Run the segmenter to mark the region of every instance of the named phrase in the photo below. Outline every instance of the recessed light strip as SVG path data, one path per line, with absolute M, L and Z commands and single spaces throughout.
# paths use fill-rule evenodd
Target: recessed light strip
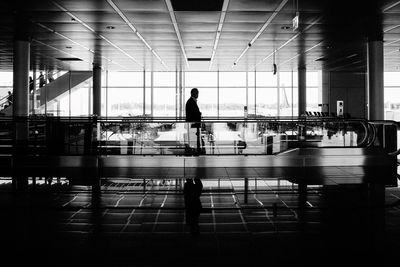
M 390 31 L 399 27 L 400 27 L 400 25 L 394 25 L 396 26 L 392 26 L 390 27 L 385 29 L 384 32 L 385 33 L 389 32 Z
M 383 12 L 386 12 L 392 8 L 400 4 L 400 1 L 398 1 L 394 3 L 383 9 Z
M 217 48 L 218 44 L 222 30 L 224 22 L 226 15 L 227 9 L 229 4 L 229 0 L 224 0 L 224 1 L 221 12 L 220 19 L 218 25 L 216 36 L 214 42 L 211 59 L 210 62 L 209 69 L 210 71 L 213 63 L 213 61 Z
M 82 24 L 83 26 L 96 35 L 104 40 L 112 46 L 118 50 L 133 61 L 142 68 L 144 68 L 145 67 L 141 64 L 134 58 L 122 49 L 116 45 L 108 39 L 96 31 L 91 27 L 69 11 L 65 8 L 56 2 L 55 1 L 51 1 L 54 5 L 66 13 L 70 16 L 75 20 Z
M 181 50 L 184 57 L 184 59 L 188 68 L 189 68 L 189 63 L 187 59 L 187 56 L 185 51 L 184 46 L 177 23 L 173 8 L 170 0 L 165 0 L 166 5 L 170 15 L 176 35 L 177 35 L 178 41 L 180 45 Z
M 162 64 L 167 70 L 169 69 L 167 65 L 165 63 L 155 51 L 148 43 L 143 37 L 137 30 L 134 26 L 121 10 L 119 8 L 112 0 L 107 0 L 107 1 L 110 5 L 118 14 L 124 21 L 128 26 L 138 37 L 153 54 Z
M 268 19 L 257 33 L 253 38 L 248 44 L 247 46 L 237 59 L 235 60 L 234 65 L 234 66 L 237 65 L 237 64 L 243 56 L 265 30 L 272 21 L 285 5 L 288 1 L 289 0 L 283 0 L 279 5 Z

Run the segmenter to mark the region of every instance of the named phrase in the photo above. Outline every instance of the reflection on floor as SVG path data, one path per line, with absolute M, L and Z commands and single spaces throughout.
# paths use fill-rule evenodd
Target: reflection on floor
M 88 188 L 68 185 L 64 180 L 47 185 L 40 179 L 37 185 L 27 193 L 12 193 L 9 181 L 4 179 L 0 187 L 0 193 L 2 252 L 11 258 L 15 266 L 23 262 L 54 265 L 105 264 L 112 266 L 132 266 L 134 262 L 142 266 L 158 266 L 170 263 L 174 266 L 240 266 L 258 266 L 262 265 L 281 266 L 326 266 L 330 264 L 350 265 L 377 261 L 381 266 L 395 254 L 400 244 L 400 190 L 396 188 L 386 189 L 385 206 L 376 206 L 370 202 L 365 190 L 357 186 L 325 187 L 317 186 L 309 188 L 307 198 L 303 203 L 296 186 L 286 181 L 249 179 L 246 186 L 243 179 L 221 179 L 217 180 L 203 180 L 203 190 L 201 200 L 203 208 L 199 221 L 200 235 L 193 235 L 185 222 L 183 191 L 183 181 L 169 180 L 109 180 L 103 184 L 101 197 L 93 197 Z

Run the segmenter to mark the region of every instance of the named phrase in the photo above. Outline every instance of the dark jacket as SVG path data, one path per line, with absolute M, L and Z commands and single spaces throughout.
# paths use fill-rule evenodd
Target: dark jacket
M 199 109 L 196 101 L 191 97 L 187 100 L 186 105 L 186 122 L 200 122 L 201 120 L 201 113 Z

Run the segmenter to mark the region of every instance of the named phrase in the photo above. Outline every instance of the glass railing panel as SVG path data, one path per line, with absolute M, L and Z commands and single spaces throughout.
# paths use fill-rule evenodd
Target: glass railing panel
M 204 120 L 198 129 L 200 139 L 197 139 L 197 128 L 191 123 L 187 123 L 181 120 L 143 118 L 115 118 L 67 117 L 46 117 L 34 116 L 16 123 L 12 118 L 0 120 L 0 140 L 8 140 L 12 144 L 16 127 L 21 131 L 27 131 L 28 146 L 32 154 L 83 155 L 87 154 L 108 155 L 224 155 L 269 155 L 283 153 L 296 148 L 307 147 L 357 147 L 366 146 L 371 135 L 367 123 L 362 120 L 276 120 L 240 120 L 236 119 L 226 120 Z

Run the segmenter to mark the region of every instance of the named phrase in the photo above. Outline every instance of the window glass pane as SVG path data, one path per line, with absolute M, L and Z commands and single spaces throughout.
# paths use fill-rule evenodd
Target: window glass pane
M 67 91 L 56 98 L 52 100 L 47 103 L 47 113 L 48 115 L 59 116 L 69 116 L 69 91 Z
M 249 86 L 248 89 L 248 114 L 255 115 L 255 87 L 253 86 Z
M 398 72 L 384 72 L 384 86 L 400 86 L 400 73 Z
M 246 88 L 220 88 L 219 91 L 220 95 L 219 98 L 220 104 L 219 108 L 221 117 L 228 116 L 236 116 L 243 117 L 244 115 L 244 107 L 246 104 Z
M 161 87 L 165 86 L 170 87 L 175 87 L 176 85 L 176 73 L 174 72 L 154 72 L 153 75 L 153 85 L 156 87 Z
M 212 117 L 216 117 L 218 116 L 217 109 L 217 88 L 198 88 L 199 91 L 198 104 L 200 111 L 201 112 L 203 117 L 212 116 Z M 190 92 L 192 88 L 185 88 L 185 96 L 184 103 L 182 104 L 186 105 L 186 101 L 190 98 Z M 185 106 L 184 109 L 185 111 Z
M 175 101 L 176 89 L 175 87 L 167 88 L 158 88 L 156 87 L 152 90 L 154 90 L 154 114 L 152 114 L 156 117 L 165 117 L 167 116 L 174 117 L 176 116 L 175 105 L 176 99 Z
M 8 91 L 13 92 L 13 73 L 11 72 L 0 72 L 0 98 L 2 98 L 8 95 Z M 0 103 L 0 105 L 7 104 L 7 102 L 6 100 L 2 100 Z M 1 105 L 0 108 L 1 109 L 2 109 Z
M 86 86 L 71 90 L 71 116 L 83 116 L 83 115 L 87 116 L 89 111 L 89 88 L 90 88 L 87 84 Z M 103 114 L 105 113 L 105 109 L 102 109 Z
M 143 73 L 141 72 L 109 72 L 108 77 L 108 86 L 111 87 L 122 87 L 126 86 L 137 87 L 143 87 Z
M 293 104 L 293 99 L 294 95 L 292 94 L 295 89 L 293 87 L 293 91 L 291 86 L 287 86 L 281 85 L 280 90 L 280 107 L 279 105 L 280 111 L 280 116 L 297 116 L 297 115 L 292 108 Z M 293 115 L 292 113 L 293 111 Z
M 190 88 L 197 87 L 195 88 L 204 87 L 216 87 L 217 85 L 217 72 L 186 72 L 185 75 L 185 83 L 186 87 L 192 87 Z
M 277 85 L 277 75 L 273 75 L 273 73 L 271 72 L 257 72 L 256 77 L 256 82 L 257 86 L 263 87 L 272 86 L 276 87 Z
M 0 72 L 0 86 L 12 86 L 13 84 L 13 72 Z
M 400 87 L 386 87 L 384 90 L 384 99 L 385 115 L 385 119 L 390 120 L 400 121 Z
M 220 72 L 219 75 L 219 85 L 220 87 L 227 86 L 238 86 L 245 87 L 246 85 L 246 73 L 244 72 Z
M 143 111 L 143 88 L 128 88 L 108 87 L 108 116 L 133 116 L 142 115 Z
M 275 88 L 266 88 L 258 87 L 257 90 L 257 103 L 256 109 L 257 115 L 270 116 L 276 116 L 277 114 L 277 89 Z
M 145 90 L 145 114 L 150 115 L 151 113 L 151 87 L 146 87 Z
M 255 85 L 255 72 L 248 72 L 248 85 L 249 87 L 252 86 L 254 87 Z
M 306 81 L 307 87 L 318 87 L 319 85 L 319 77 L 318 72 L 306 72 Z
M 281 87 L 291 87 L 292 85 L 292 73 L 290 72 L 280 72 L 279 75 L 279 82 Z
M 318 107 L 319 100 L 318 93 L 318 88 L 316 87 L 307 87 L 306 98 L 307 98 L 306 101 L 307 106 L 306 109 L 308 111 L 320 111 L 320 107 Z

